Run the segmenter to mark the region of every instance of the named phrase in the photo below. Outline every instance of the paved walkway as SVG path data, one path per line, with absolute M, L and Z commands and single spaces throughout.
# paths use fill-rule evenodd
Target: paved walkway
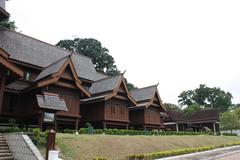
M 208 151 L 201 152 L 189 154 L 178 156 L 171 157 L 159 159 L 157 160 L 240 160 L 240 146 L 233 146 L 235 147 L 230 147 L 217 149 Z
M 240 150 L 239 153 L 232 154 L 227 156 L 223 156 L 222 158 L 215 159 L 218 160 L 239 160 L 240 158 Z

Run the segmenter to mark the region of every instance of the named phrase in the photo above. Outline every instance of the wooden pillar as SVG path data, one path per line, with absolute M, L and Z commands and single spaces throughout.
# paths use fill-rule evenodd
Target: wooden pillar
M 176 125 L 176 131 L 179 132 L 179 127 L 177 122 Z
M 215 136 L 216 134 L 216 127 L 214 122 L 213 124 L 213 130 Z
M 75 124 L 75 130 L 77 131 L 79 128 L 79 121 L 80 120 L 76 119 Z
M 127 130 L 129 128 L 129 124 L 127 124 L 126 127 Z
M 143 129 L 146 130 L 147 129 L 146 126 L 147 125 L 143 125 Z
M 55 131 L 51 129 L 48 134 L 47 140 L 46 153 L 46 160 L 48 160 L 48 154 L 50 150 L 55 150 L 55 144 L 56 132 Z
M 41 113 L 38 117 L 38 126 L 42 132 L 43 128 L 43 114 Z
M 1 113 L 2 107 L 3 103 L 2 105 L 4 92 L 6 80 L 5 78 L 6 78 L 2 72 L 0 74 L 0 115 Z
M 106 122 L 103 122 L 103 129 L 106 129 Z

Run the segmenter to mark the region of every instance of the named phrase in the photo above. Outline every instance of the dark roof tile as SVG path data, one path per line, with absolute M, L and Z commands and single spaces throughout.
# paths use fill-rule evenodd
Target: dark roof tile
M 131 91 L 132 96 L 137 102 L 139 101 L 148 100 L 152 99 L 156 92 L 157 88 L 155 85 L 153 86 L 151 86 L 139 89 L 134 89 L 136 90 Z
M 36 98 L 37 96 L 37 101 L 40 108 L 55 110 L 66 111 L 68 111 L 65 101 L 62 99 L 60 99 L 58 94 L 48 93 L 44 92 L 43 95 L 37 95 Z
M 12 31 L 3 27 L 0 27 L 0 48 L 4 49 L 6 52 L 10 54 L 10 59 L 22 62 L 33 65 L 43 68 L 47 67 L 56 62 L 71 54 L 69 51 L 59 48 L 55 46 L 33 38 L 17 32 Z M 108 77 L 107 75 L 101 74 L 96 71 L 92 62 L 90 58 L 82 55 L 78 53 L 74 53 L 71 57 L 75 68 L 78 75 L 78 77 L 92 81 L 96 81 Z
M 111 91 L 117 88 L 117 86 L 123 78 L 123 75 L 121 74 L 116 76 L 106 78 L 95 82 L 93 83 L 89 90 L 90 93 L 94 95 L 95 94 L 101 93 L 109 91 Z

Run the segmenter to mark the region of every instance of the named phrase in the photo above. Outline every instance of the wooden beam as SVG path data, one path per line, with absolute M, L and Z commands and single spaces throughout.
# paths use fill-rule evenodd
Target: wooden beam
M 53 77 L 53 78 L 39 82 L 37 85 L 37 87 L 42 87 L 56 82 L 59 78 L 60 77 Z
M 1 56 L 0 57 L 0 64 L 1 64 L 10 70 L 14 73 L 21 77 L 23 77 L 24 73 L 23 71 L 10 62 L 8 62 L 8 60 Z
M 58 82 L 60 81 L 56 82 L 55 81 L 54 85 L 63 87 L 68 88 L 74 89 L 78 89 L 79 88 L 75 85 L 63 82 Z
M 117 95 L 113 96 L 118 99 L 124 100 L 128 100 L 128 98 L 121 96 Z

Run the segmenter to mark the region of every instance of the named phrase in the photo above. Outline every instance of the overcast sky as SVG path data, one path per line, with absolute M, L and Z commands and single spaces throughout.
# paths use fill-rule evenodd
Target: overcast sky
M 56 44 L 60 39 L 71 39 L 75 37 L 86 38 L 95 38 L 102 42 L 103 46 L 109 49 L 111 54 L 115 59 L 118 68 L 122 71 L 126 70 L 125 76 L 132 83 L 139 87 L 143 87 L 159 83 L 158 88 L 163 101 L 177 104 L 178 96 L 183 90 L 194 89 L 201 84 L 205 84 L 210 87 L 218 87 L 233 94 L 233 103 L 240 103 L 240 64 L 239 60 L 240 46 L 240 0 L 167 0 L 163 1 L 159 0 L 11 0 L 6 2 L 7 10 L 11 15 L 11 19 L 15 21 L 19 31 L 23 33 L 34 37 L 52 44 Z

